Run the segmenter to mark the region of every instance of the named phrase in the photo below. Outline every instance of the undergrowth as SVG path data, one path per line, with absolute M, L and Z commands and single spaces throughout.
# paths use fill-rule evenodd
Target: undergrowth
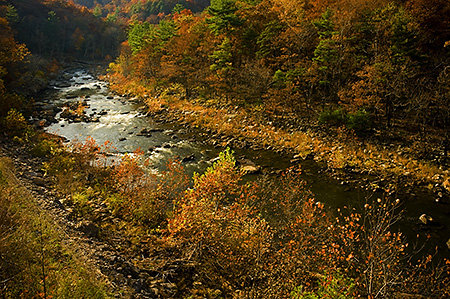
M 117 164 L 99 166 L 85 161 L 86 154 L 93 161 L 100 161 L 103 151 L 92 151 L 98 146 L 90 139 L 82 145 L 75 145 L 81 152 L 72 151 L 66 154 L 75 159 L 77 165 L 86 164 L 73 169 L 79 182 L 72 182 L 79 191 L 70 194 L 84 217 L 94 212 L 89 208 L 105 202 L 110 214 L 119 219 L 119 225 L 100 221 L 102 238 L 106 238 L 115 231 L 123 231 L 132 243 L 128 250 L 159 247 L 157 259 L 169 263 L 176 258 L 180 272 L 169 277 L 179 287 L 176 298 L 289 298 L 314 298 L 323 294 L 341 294 L 347 298 L 362 296 L 386 298 L 402 292 L 445 298 L 449 292 L 448 269 L 446 265 L 438 268 L 431 265 L 432 256 L 425 256 L 424 260 L 412 265 L 402 262 L 408 259 L 406 240 L 399 231 L 394 230 L 394 225 L 399 218 L 398 203 L 387 197 L 368 201 L 362 214 L 349 210 L 333 213 L 315 200 L 300 177 L 301 170 L 294 168 L 288 170 L 276 179 L 264 177 L 257 181 L 243 183 L 244 173 L 236 167 L 233 154 L 229 149 L 222 153 L 217 161 L 202 174 L 194 174 L 191 181 L 185 176 L 180 163 L 172 161 L 160 176 L 148 175 L 141 166 L 146 164 L 140 152 L 125 156 Z M 157 237 L 151 243 L 140 244 L 139 239 L 151 240 L 151 236 Z M 50 160 L 49 165 L 55 169 L 61 165 Z M 56 176 L 66 176 L 52 169 Z M 89 180 L 83 179 L 87 174 L 91 175 Z M 349 288 L 341 292 L 342 285 Z

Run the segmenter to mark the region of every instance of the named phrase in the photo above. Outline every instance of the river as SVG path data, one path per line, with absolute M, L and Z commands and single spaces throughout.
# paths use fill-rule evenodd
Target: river
M 60 113 L 56 115 L 56 122 L 46 127 L 48 132 L 64 137 L 69 141 L 84 141 L 90 135 L 99 145 L 109 140 L 116 149 L 112 153 L 118 156 L 126 153 L 130 153 L 140 148 L 151 161 L 152 168 L 155 172 L 163 168 L 169 160 L 177 158 L 181 160 L 188 174 L 204 171 L 223 149 L 204 144 L 195 134 L 190 133 L 178 124 L 159 124 L 146 115 L 142 103 L 133 103 L 122 97 L 113 94 L 108 88 L 108 84 L 96 78 L 84 69 L 73 69 L 65 72 L 60 79 L 51 82 L 49 89 L 37 103 L 43 109 L 53 109 L 69 103 L 76 103 L 84 99 L 87 105 L 85 109 L 86 115 L 97 121 L 74 121 L 62 118 Z M 450 210 L 448 204 L 435 202 L 427 192 L 416 191 L 415 196 L 400 194 L 395 195 L 403 202 L 404 215 L 399 223 L 399 228 L 408 238 L 411 243 L 420 243 L 427 239 L 427 247 L 431 250 L 437 246 L 440 257 L 450 258 L 450 251 L 445 243 L 450 237 Z M 302 162 L 303 177 L 318 201 L 323 202 L 330 210 L 346 206 L 359 210 L 365 203 L 367 198 L 376 198 L 382 195 L 356 187 L 351 187 L 344 185 L 322 173 L 319 165 L 311 160 Z M 291 166 L 290 158 L 269 150 L 257 151 L 234 148 L 236 157 L 248 159 L 269 170 L 281 170 Z M 427 226 L 419 223 L 418 218 L 423 212 L 431 216 L 439 225 Z

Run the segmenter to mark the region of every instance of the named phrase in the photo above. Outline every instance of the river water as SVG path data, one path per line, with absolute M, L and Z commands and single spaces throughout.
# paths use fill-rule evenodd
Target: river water
M 83 100 L 87 102 L 86 114 L 98 119 L 98 122 L 86 122 L 70 121 L 56 116 L 57 122 L 45 128 L 49 132 L 64 137 L 69 141 L 84 141 L 90 135 L 99 145 L 109 140 L 115 148 L 112 152 L 118 156 L 135 151 L 139 147 L 150 160 L 154 171 L 162 169 L 170 159 L 183 160 L 183 164 L 188 174 L 204 171 L 224 148 L 216 148 L 202 143 L 195 135 L 187 134 L 183 128 L 176 124 L 158 124 L 145 114 L 145 110 L 141 103 L 133 103 L 112 93 L 108 88 L 108 84 L 96 78 L 83 69 L 69 70 L 62 76 L 63 80 L 54 81 L 50 84 L 50 89 L 40 101 L 40 105 L 49 108 L 59 107 L 67 103 Z M 450 251 L 445 244 L 450 237 L 450 220 L 449 205 L 435 202 L 426 192 L 416 192 L 415 196 L 396 194 L 403 203 L 404 215 L 399 223 L 399 229 L 407 236 L 410 243 L 420 243 L 427 238 L 427 248 L 439 247 L 439 256 L 450 258 Z M 303 177 L 316 199 L 332 209 L 348 206 L 359 210 L 366 202 L 367 198 L 376 198 L 383 195 L 357 188 L 345 186 L 325 175 L 320 173 L 320 166 L 311 160 L 302 163 Z M 236 157 L 244 157 L 268 169 L 284 169 L 291 166 L 289 157 L 282 156 L 272 151 L 256 151 L 234 148 Z M 426 226 L 418 223 L 418 217 L 424 213 L 431 215 L 438 225 Z

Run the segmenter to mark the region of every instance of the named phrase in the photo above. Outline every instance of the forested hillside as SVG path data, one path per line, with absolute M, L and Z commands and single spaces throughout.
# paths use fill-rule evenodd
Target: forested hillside
M 62 0 L 47 1 L 39 0 L 19 1 L 15 0 L 7 1 L 1 0 L 0 5 L 0 24 L 1 28 L 0 59 L 0 90 L 2 97 L 0 104 L 0 116 L 4 116 L 12 108 L 21 109 L 30 108 L 31 98 L 40 90 L 46 87 L 48 78 L 59 70 L 63 62 L 70 62 L 77 59 L 90 60 L 111 61 L 117 54 L 118 46 L 125 38 L 125 27 L 113 22 L 107 22 L 103 19 L 95 16 L 87 8 Z
M 0 6 L 0 33 L 1 31 L 0 40 L 0 95 L 1 99 L 0 106 L 0 116 L 5 116 L 7 112 L 12 108 L 18 108 L 25 104 L 25 98 L 19 96 L 12 91 L 21 85 L 17 81 L 18 74 L 23 67 L 23 61 L 29 54 L 29 52 L 25 45 L 19 43 L 15 40 L 14 33 L 9 23 L 8 19 L 11 18 L 11 7 L 4 6 Z
M 185 8 L 195 12 L 200 12 L 210 5 L 210 0 L 130 0 L 121 0 L 117 1 L 105 0 L 101 1 L 83 0 L 75 0 L 74 2 L 87 7 L 93 10 L 94 15 L 106 17 L 109 20 L 123 20 L 121 21 L 133 20 L 146 21 L 156 23 L 172 12 L 174 8 L 178 9 Z
M 283 115 L 294 115 L 298 121 L 313 119 L 338 126 L 345 125 L 361 133 L 370 132 L 374 127 L 401 128 L 414 135 L 419 131 L 418 139 L 437 138 L 441 140 L 441 150 L 447 151 L 450 119 L 448 102 L 450 82 L 448 77 L 450 32 L 450 3 L 445 0 L 373 1 L 359 0 L 295 1 L 273 0 L 214 0 L 200 16 L 188 10 L 174 12 L 156 25 L 140 21 L 132 22 L 128 31 L 128 41 L 123 44 L 120 57 L 112 68 L 117 76 L 123 76 L 128 82 L 135 81 L 154 90 L 169 84 L 181 84 L 188 98 L 217 98 L 222 102 L 256 106 L 264 113 L 275 116 L 274 122 Z
M 76 5 L 72 2 L 61 0 L 48 1 L 38 0 L 22 1 L 13 0 L 8 1 L 10 10 L 10 25 L 17 31 L 17 40 L 26 44 L 29 50 L 34 54 L 53 57 L 57 56 L 61 57 L 66 56 L 82 59 L 103 59 L 108 55 L 113 58 L 116 54 L 117 46 L 124 39 L 123 28 L 112 22 L 106 22 L 102 19 L 94 16 L 91 11 L 84 7 Z

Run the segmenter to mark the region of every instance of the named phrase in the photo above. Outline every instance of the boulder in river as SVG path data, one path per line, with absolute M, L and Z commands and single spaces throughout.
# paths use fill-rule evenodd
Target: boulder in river
M 432 217 L 426 214 L 422 214 L 419 218 L 420 223 L 425 225 L 429 225 L 434 223 L 434 221 Z
M 240 165 L 240 169 L 246 173 L 247 174 L 256 174 L 260 172 L 260 167 L 256 165 L 253 161 L 250 160 L 245 158 L 242 158 L 237 161 L 238 165 Z
M 71 84 L 66 82 L 57 82 L 56 84 L 55 82 L 55 87 L 62 88 L 67 88 L 71 87 Z
M 256 174 L 260 172 L 260 171 L 259 167 L 251 165 L 243 165 L 242 167 L 241 165 L 241 170 L 245 172 L 247 174 Z

